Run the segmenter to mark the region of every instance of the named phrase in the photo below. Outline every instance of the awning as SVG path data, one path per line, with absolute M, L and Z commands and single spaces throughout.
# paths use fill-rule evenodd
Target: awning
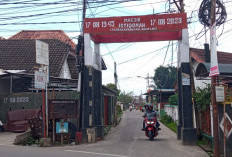
M 151 91 L 143 94 L 144 95 L 156 95 L 160 93 L 173 93 L 176 91 L 173 89 L 155 89 Z

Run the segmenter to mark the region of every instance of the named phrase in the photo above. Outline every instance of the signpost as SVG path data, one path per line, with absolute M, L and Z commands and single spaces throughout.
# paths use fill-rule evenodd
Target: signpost
M 45 88 L 46 78 L 46 73 L 42 71 L 36 70 L 35 71 L 35 85 L 34 85 L 36 89 L 45 89 L 46 87 Z
M 216 94 L 216 102 L 225 102 L 225 91 L 224 93 L 225 88 L 222 86 L 215 86 Z
M 46 43 L 42 41 L 38 40 L 35 41 L 36 55 L 36 63 L 41 64 L 41 67 L 39 71 L 37 69 L 35 72 L 35 89 L 42 89 L 43 101 L 43 113 L 44 131 L 44 136 L 45 138 L 47 134 L 48 136 L 48 110 L 47 93 L 47 84 L 49 81 L 49 45 Z M 45 101 L 45 105 L 44 102 L 44 88 L 46 92 Z M 46 113 L 46 115 L 45 116 L 44 109 Z M 46 116 L 46 123 L 45 121 L 44 122 Z M 46 124 L 45 126 L 45 122 Z
M 39 40 L 36 40 L 36 63 L 43 65 L 47 65 L 48 67 L 49 63 L 49 55 L 48 44 Z
M 68 122 L 63 122 L 63 120 L 60 121 L 62 122 L 56 122 L 56 133 L 57 133 L 61 135 L 61 145 L 63 145 L 64 139 L 64 134 L 67 134 L 68 132 Z

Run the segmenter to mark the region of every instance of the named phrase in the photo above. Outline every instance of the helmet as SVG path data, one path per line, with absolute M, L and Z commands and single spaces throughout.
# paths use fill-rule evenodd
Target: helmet
M 152 110 L 153 108 L 154 107 L 150 104 L 147 105 L 149 110 Z

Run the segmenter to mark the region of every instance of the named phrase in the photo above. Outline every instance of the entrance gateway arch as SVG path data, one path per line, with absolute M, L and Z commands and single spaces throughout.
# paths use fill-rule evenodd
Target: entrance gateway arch
M 196 131 L 193 127 L 193 111 L 191 91 L 190 76 L 189 53 L 189 40 L 187 24 L 187 15 L 184 13 L 178 13 L 176 14 L 164 14 L 156 15 L 134 16 L 113 17 L 99 18 L 86 18 L 84 21 L 84 67 L 82 78 L 86 83 L 83 84 L 82 90 L 83 96 L 81 97 L 82 101 L 82 109 L 81 122 L 83 138 L 90 138 L 88 135 L 92 128 L 96 128 L 96 134 L 102 134 L 103 131 L 102 102 L 101 88 L 102 84 L 102 76 L 101 71 L 102 61 L 100 53 L 100 43 L 112 43 L 135 42 L 158 41 L 178 40 L 178 73 L 179 117 L 177 138 L 182 140 L 183 145 L 196 145 Z M 91 39 L 94 43 L 94 48 L 91 47 Z

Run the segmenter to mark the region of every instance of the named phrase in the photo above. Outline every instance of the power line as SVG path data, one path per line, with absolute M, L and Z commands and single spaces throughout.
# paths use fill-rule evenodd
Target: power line
M 163 64 L 163 66 L 166 59 L 167 54 L 169 49 L 170 44 L 170 40 L 169 43 L 167 47 L 166 53 L 164 59 Z

